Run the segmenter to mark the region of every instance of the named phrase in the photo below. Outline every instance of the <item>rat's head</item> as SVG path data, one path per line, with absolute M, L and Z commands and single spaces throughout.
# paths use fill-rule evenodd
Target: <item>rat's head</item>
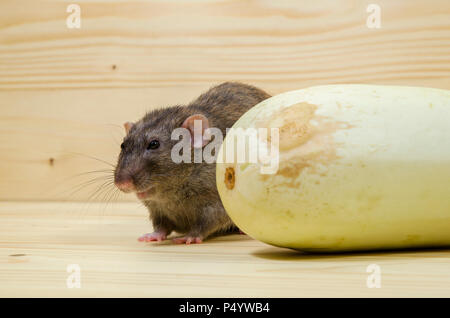
M 194 121 L 201 120 L 203 129 L 202 133 L 210 126 L 206 116 L 196 113 L 190 114 L 186 107 L 177 106 L 173 107 L 155 110 L 149 113 L 142 119 L 135 123 L 124 123 L 126 134 L 121 145 L 121 150 L 114 174 L 115 184 L 122 192 L 136 192 L 139 199 L 144 200 L 152 199 L 153 194 L 176 185 L 189 173 L 189 163 L 176 163 L 171 158 L 172 148 L 180 141 L 171 139 L 172 132 L 177 128 L 185 128 L 192 142 L 194 133 Z

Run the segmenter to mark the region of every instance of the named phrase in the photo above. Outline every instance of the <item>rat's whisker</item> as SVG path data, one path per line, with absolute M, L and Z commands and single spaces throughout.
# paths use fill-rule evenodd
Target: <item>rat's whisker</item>
M 87 201 L 89 202 L 93 202 L 108 188 L 105 188 L 107 185 L 111 183 L 111 182 L 112 181 L 108 180 L 106 181 L 97 187 L 97 189 L 88 197 Z
M 60 190 L 60 188 L 67 188 L 66 184 L 75 179 L 90 175 L 95 174 L 104 175 L 104 177 L 114 176 L 114 171 L 111 169 L 101 169 L 97 170 L 88 171 L 72 175 L 62 179 L 56 181 L 48 188 L 43 190 L 44 193 L 52 193 L 52 196 L 59 196 L 64 195 L 73 190 L 77 188 L 81 185 L 84 183 L 74 185 L 69 187 L 69 189 L 65 190 L 64 189 Z
M 108 183 L 103 186 L 104 190 L 102 193 L 101 199 L 99 196 L 99 201 L 103 203 L 105 203 L 101 205 L 103 205 L 102 213 L 103 215 L 106 209 L 109 198 L 114 189 L 113 187 L 110 187 L 111 183 Z
M 114 168 L 115 168 L 115 164 L 114 166 L 113 164 L 102 159 L 97 158 L 93 156 L 80 153 L 74 152 L 68 152 L 71 154 L 82 156 L 86 158 L 92 159 L 106 164 Z
M 107 177 L 100 177 L 84 182 L 77 186 L 69 195 L 69 196 L 73 196 L 82 190 L 92 185 L 94 185 L 99 182 L 105 181 L 106 182 L 113 182 Z M 89 201 L 89 198 L 88 199 Z
M 121 130 L 125 129 L 124 128 L 122 125 L 109 123 L 104 125 L 111 126 L 117 128 L 119 128 Z
M 87 175 L 94 174 L 107 174 L 108 176 L 112 175 L 113 177 L 114 170 L 110 169 L 104 169 L 100 170 L 95 170 L 84 172 L 70 176 L 60 181 L 59 185 L 70 180 Z
M 54 195 L 57 196 L 67 196 L 68 198 L 62 201 L 67 201 L 70 199 L 77 193 L 83 189 L 97 182 L 110 179 L 110 177 L 108 176 L 100 176 L 98 177 L 84 181 L 68 188 L 68 189 L 60 191 Z
M 79 184 L 75 185 L 72 189 L 66 191 L 73 191 L 69 193 L 68 196 L 73 196 L 84 188 L 101 181 L 106 180 L 110 181 L 112 177 L 108 176 L 102 176 L 89 180 L 85 181 Z M 60 194 L 65 194 L 65 192 L 64 192 Z
M 119 190 L 115 187 L 114 186 L 110 192 L 109 190 L 110 194 L 107 200 L 105 205 L 105 209 L 107 208 L 108 204 L 109 204 L 116 201 L 119 193 Z
M 85 208 L 86 208 L 91 204 L 95 202 L 99 199 L 101 195 L 105 193 L 105 191 L 108 191 L 109 186 L 111 186 L 113 181 L 111 180 L 107 180 L 96 188 L 96 190 L 90 195 L 89 196 L 85 203 Z M 100 202 L 103 202 L 101 199 Z

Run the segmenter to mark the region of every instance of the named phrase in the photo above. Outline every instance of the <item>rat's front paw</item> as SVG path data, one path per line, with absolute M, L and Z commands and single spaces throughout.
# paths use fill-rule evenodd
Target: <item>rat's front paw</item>
M 174 238 L 173 241 L 174 243 L 179 244 L 185 244 L 187 245 L 192 244 L 196 244 L 202 243 L 202 239 L 201 237 L 191 236 L 186 236 L 184 237 Z
M 161 232 L 156 231 L 156 232 L 151 233 L 147 233 L 138 238 L 138 241 L 145 242 L 158 241 L 162 241 L 166 239 L 166 234 Z

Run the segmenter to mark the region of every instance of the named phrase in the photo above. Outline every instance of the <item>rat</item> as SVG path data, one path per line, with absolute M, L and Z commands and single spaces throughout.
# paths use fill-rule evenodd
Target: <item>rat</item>
M 225 137 L 227 128 L 231 128 L 236 121 L 247 111 L 260 102 L 270 97 L 268 93 L 256 87 L 236 82 L 226 82 L 209 89 L 187 105 L 179 105 L 152 110 L 137 122 L 124 124 L 126 135 L 123 141 L 114 174 L 115 185 L 123 192 L 134 192 L 138 198 L 148 209 L 154 232 L 142 235 L 138 240 L 146 242 L 166 240 L 173 231 L 184 236 L 173 238 L 173 243 L 186 244 L 200 243 L 209 237 L 240 231 L 227 214 L 223 206 L 216 187 L 216 162 L 206 163 L 203 159 L 200 163 L 190 162 L 175 163 L 171 157 L 171 150 L 178 141 L 171 138 L 173 130 L 177 128 L 185 128 L 189 133 L 193 152 L 195 147 L 205 147 L 210 141 L 203 137 L 194 144 L 194 122 L 201 122 L 201 132 L 204 137 L 206 129 L 214 127 L 219 129 Z

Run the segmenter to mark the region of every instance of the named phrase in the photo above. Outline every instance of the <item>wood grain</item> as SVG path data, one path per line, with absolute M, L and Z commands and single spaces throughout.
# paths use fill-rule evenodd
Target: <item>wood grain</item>
M 368 1 L 351 0 L 289 1 L 228 0 L 154 1 L 74 1 L 81 5 L 82 21 L 81 29 L 67 29 L 66 24 L 68 1 L 2 0 L 0 7 L 0 200 L 107 200 L 104 196 L 90 197 L 100 183 L 84 187 L 74 194 L 77 184 L 89 180 L 90 174 L 66 180 L 77 174 L 110 167 L 104 164 L 74 153 L 93 156 L 114 164 L 122 134 L 120 126 L 125 120 L 135 120 L 151 108 L 187 102 L 212 85 L 227 80 L 237 80 L 260 86 L 273 94 L 318 84 L 346 83 L 396 84 L 450 88 L 450 2 L 446 0 L 423 0 L 376 1 L 381 7 L 381 29 L 369 29 L 366 25 Z M 120 196 L 118 200 L 136 200 L 129 196 Z
M 216 238 L 199 245 L 174 245 L 169 241 L 158 243 L 139 243 L 136 239 L 140 234 L 151 231 L 145 208 L 133 203 L 121 203 L 105 208 L 102 203 L 0 203 L 0 297 L 55 297 L 110 297 L 275 297 L 450 297 L 450 278 L 448 271 L 450 260 L 448 250 L 383 252 L 333 255 L 308 255 L 289 250 L 269 246 L 243 235 L 234 235 Z M 79 264 L 81 272 L 81 288 L 67 288 L 66 280 L 69 275 L 66 268 L 70 264 Z M 381 272 L 381 288 L 367 288 L 367 267 L 371 264 L 379 264 Z

